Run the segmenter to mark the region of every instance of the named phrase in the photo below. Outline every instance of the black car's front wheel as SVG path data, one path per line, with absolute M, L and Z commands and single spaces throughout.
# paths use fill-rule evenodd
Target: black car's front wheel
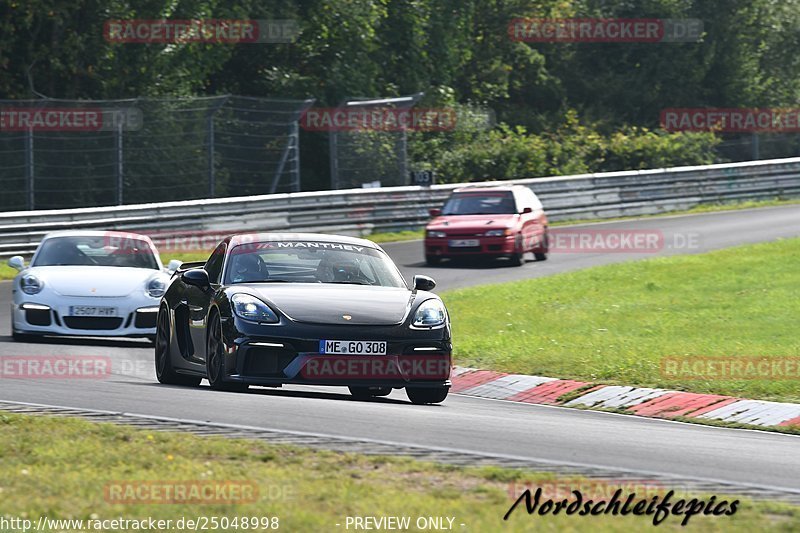
M 410 401 L 414 404 L 432 404 L 444 402 L 449 392 L 449 387 L 444 386 L 442 387 L 426 387 L 424 388 L 406 387 L 406 393 Z
M 178 374 L 173 367 L 170 355 L 170 331 L 169 318 L 163 306 L 159 311 L 157 322 L 157 331 L 155 341 L 155 361 L 156 375 L 159 382 L 165 384 L 189 386 L 199 386 L 201 379 L 200 377 Z
M 219 315 L 214 313 L 209 321 L 208 326 L 206 360 L 207 379 L 212 389 L 228 391 L 242 391 L 247 390 L 248 385 L 240 383 L 224 382 L 225 368 L 225 352 L 223 338 L 221 321 Z

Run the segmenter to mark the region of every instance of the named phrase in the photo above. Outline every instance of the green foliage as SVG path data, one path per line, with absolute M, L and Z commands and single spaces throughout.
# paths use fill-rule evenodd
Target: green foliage
M 569 112 L 565 123 L 551 133 L 529 134 L 523 126 L 513 127 L 503 124 L 492 130 L 460 136 L 458 140 L 449 144 L 441 143 L 435 146 L 424 140 L 417 142 L 424 146 L 412 145 L 414 156 L 432 161 L 432 167 L 437 170 L 443 182 L 462 182 L 509 179 L 631 169 L 659 168 L 673 166 L 714 163 L 714 148 L 720 141 L 715 135 L 704 133 L 686 133 L 670 134 L 645 128 L 625 127 L 606 137 L 595 128 L 580 124 L 575 113 Z
M 570 0 L 273 0 L 136 0 L 0 0 L 0 98 L 35 98 L 37 93 L 57 98 L 108 99 L 141 96 L 238 95 L 292 98 L 316 97 L 320 106 L 331 106 L 353 96 L 392 96 L 424 91 L 431 103 L 483 106 L 494 110 L 501 127 L 492 132 L 456 132 L 450 135 L 421 135 L 412 150 L 414 163 L 435 165 L 450 179 L 504 178 L 714 161 L 714 139 L 708 136 L 686 135 L 667 136 L 658 131 L 659 112 L 666 107 L 794 106 L 800 96 L 800 0 Z M 296 42 L 279 44 L 120 44 L 107 42 L 102 33 L 105 20 L 133 18 L 213 18 L 296 19 L 302 31 Z M 697 18 L 704 22 L 703 40 L 696 43 L 528 43 L 511 41 L 507 31 L 510 20 L 521 17 Z M 329 183 L 326 136 L 307 132 L 303 139 L 303 182 L 319 188 Z

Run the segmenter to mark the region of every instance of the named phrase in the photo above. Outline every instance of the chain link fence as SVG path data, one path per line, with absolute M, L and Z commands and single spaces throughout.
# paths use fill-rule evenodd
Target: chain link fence
M 334 128 L 329 132 L 331 171 L 331 190 L 376 186 L 401 186 L 408 184 L 407 146 L 409 133 L 403 128 L 382 131 L 377 129 L 338 130 Z M 420 93 L 396 98 L 368 99 L 362 98 L 351 99 L 341 103 L 337 109 L 352 111 L 357 110 L 364 113 L 395 111 L 405 111 L 414 107 L 423 94 Z
M 167 99 L 142 98 L 108 101 L 28 100 L 0 101 L 0 210 L 46 209 L 127 204 L 300 191 L 299 119 L 314 100 L 289 100 L 220 96 L 211 98 Z
M 718 159 L 723 162 L 738 162 L 752 160 L 761 160 L 794 157 L 800 155 L 800 136 L 796 133 L 746 133 L 744 134 L 722 134 L 722 140 L 716 149 Z

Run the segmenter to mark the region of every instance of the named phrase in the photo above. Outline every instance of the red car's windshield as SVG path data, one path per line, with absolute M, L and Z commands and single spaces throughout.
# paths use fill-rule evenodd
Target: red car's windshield
M 479 215 L 488 214 L 517 214 L 517 210 L 512 193 L 501 193 L 499 194 L 459 194 L 451 196 L 445 205 L 442 211 L 442 215 Z

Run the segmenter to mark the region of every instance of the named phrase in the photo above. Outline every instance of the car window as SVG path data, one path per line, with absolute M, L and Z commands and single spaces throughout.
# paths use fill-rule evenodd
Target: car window
M 50 237 L 44 241 L 34 259 L 32 266 L 98 266 L 127 267 L 153 269 L 159 269 L 157 260 L 149 243 L 143 240 L 127 237 L 119 237 L 110 235 Z
M 220 278 L 222 271 L 222 267 L 224 263 L 224 260 L 226 245 L 221 243 L 215 250 L 206 262 L 205 269 L 207 271 L 210 283 L 219 283 Z
M 273 282 L 344 284 L 353 284 L 389 287 L 406 287 L 405 282 L 394 264 L 386 254 L 374 248 L 339 243 L 291 241 L 287 242 L 251 243 L 235 247 L 229 252 L 224 284 Z
M 455 194 L 449 198 L 442 210 L 442 215 L 471 215 L 494 214 L 514 214 L 518 212 L 514 197 L 511 192 L 503 192 L 499 193 L 469 193 Z

